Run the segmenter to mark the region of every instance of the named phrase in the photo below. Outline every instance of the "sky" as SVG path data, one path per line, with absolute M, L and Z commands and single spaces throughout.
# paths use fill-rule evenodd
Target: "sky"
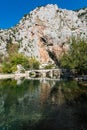
M 87 7 L 87 0 L 1 0 L 0 5 L 0 29 L 5 29 L 15 26 L 20 20 L 24 15 L 25 14 L 27 14 L 32 10 L 39 6 L 43 6 L 49 4 L 57 4 L 59 8 L 67 9 L 70 10 L 74 10 L 79 9 L 85 7 Z

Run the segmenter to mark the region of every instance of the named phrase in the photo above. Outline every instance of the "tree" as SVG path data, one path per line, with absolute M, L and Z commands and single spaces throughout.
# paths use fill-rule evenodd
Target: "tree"
M 29 60 L 29 68 L 32 69 L 39 69 L 40 63 L 35 57 L 30 57 Z
M 21 64 L 25 69 L 29 68 L 29 62 L 28 57 L 23 55 L 24 54 L 18 53 L 16 53 L 10 57 L 10 62 L 12 65 L 16 65 Z
M 2 73 L 12 73 L 16 71 L 17 71 L 17 65 L 20 64 L 24 67 L 24 69 L 30 68 L 29 67 L 29 61 L 28 57 L 27 57 L 22 54 L 18 53 L 14 53 L 14 54 L 7 57 L 5 61 L 3 61 L 2 66 Z
M 22 65 L 22 66 L 25 70 L 32 69 L 39 69 L 40 62 L 35 58 L 33 57 L 28 57 L 20 53 L 14 53 L 13 55 L 9 55 L 6 59 L 2 64 L 1 69 L 0 67 L 0 72 L 5 73 L 12 73 L 16 71 L 17 71 L 17 65 Z
M 61 66 L 65 68 L 74 69 L 76 69 L 78 74 L 82 74 L 86 73 L 87 69 L 87 44 L 85 40 L 78 38 L 77 39 L 73 38 L 71 41 L 70 47 L 68 51 L 68 52 L 65 53 L 62 57 L 60 61 Z

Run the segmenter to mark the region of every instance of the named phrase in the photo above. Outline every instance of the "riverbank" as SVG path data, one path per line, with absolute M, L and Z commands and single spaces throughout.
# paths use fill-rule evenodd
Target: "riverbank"
M 18 79 L 24 77 L 26 77 L 26 73 L 17 73 L 15 74 L 0 74 L 0 79 L 11 79 L 9 78 Z
M 56 79 L 60 79 L 61 75 L 61 69 L 44 69 L 40 70 L 32 70 L 26 71 L 23 73 L 18 72 L 13 74 L 0 74 L 0 79 L 6 79 L 11 78 L 18 79 L 23 77 L 26 78 L 48 78 L 53 79 L 51 78 Z
M 21 74 L 0 74 L 0 80 L 9 79 L 13 79 L 17 80 L 23 78 L 25 78 L 31 80 L 51 80 L 58 81 L 59 80 L 60 82 L 60 79 L 48 78 L 41 78 L 43 77 L 37 78 L 33 78 L 29 77 L 24 73 L 25 74 L 19 73 Z

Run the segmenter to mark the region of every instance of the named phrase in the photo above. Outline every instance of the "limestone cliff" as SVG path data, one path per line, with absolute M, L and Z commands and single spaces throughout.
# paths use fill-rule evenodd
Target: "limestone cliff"
M 79 10 L 80 11 L 74 11 L 63 9 L 58 8 L 58 6 L 56 5 L 45 5 L 47 6 L 38 7 L 34 10 L 32 11 L 28 14 L 24 16 L 16 26 L 7 30 L 0 30 L 0 54 L 1 56 L 5 55 L 4 56 L 8 54 L 7 48 L 8 44 L 14 43 L 12 44 L 18 44 L 19 47 L 18 50 L 19 53 L 22 53 L 30 57 L 36 57 L 41 63 L 45 63 L 52 62 L 56 61 L 56 58 L 60 58 L 63 53 L 68 49 L 67 42 L 69 41 L 70 37 L 75 36 L 75 37 L 79 36 L 86 39 L 87 37 L 87 8 Z

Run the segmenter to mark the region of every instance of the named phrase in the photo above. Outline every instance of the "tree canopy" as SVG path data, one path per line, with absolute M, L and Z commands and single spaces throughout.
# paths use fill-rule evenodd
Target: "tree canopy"
M 62 57 L 60 61 L 61 65 L 63 68 L 76 69 L 76 70 L 78 74 L 82 74 L 87 73 L 87 44 L 85 40 L 79 38 L 77 39 L 73 38 L 71 41 L 69 50 L 67 50 L 69 51 L 65 53 Z

